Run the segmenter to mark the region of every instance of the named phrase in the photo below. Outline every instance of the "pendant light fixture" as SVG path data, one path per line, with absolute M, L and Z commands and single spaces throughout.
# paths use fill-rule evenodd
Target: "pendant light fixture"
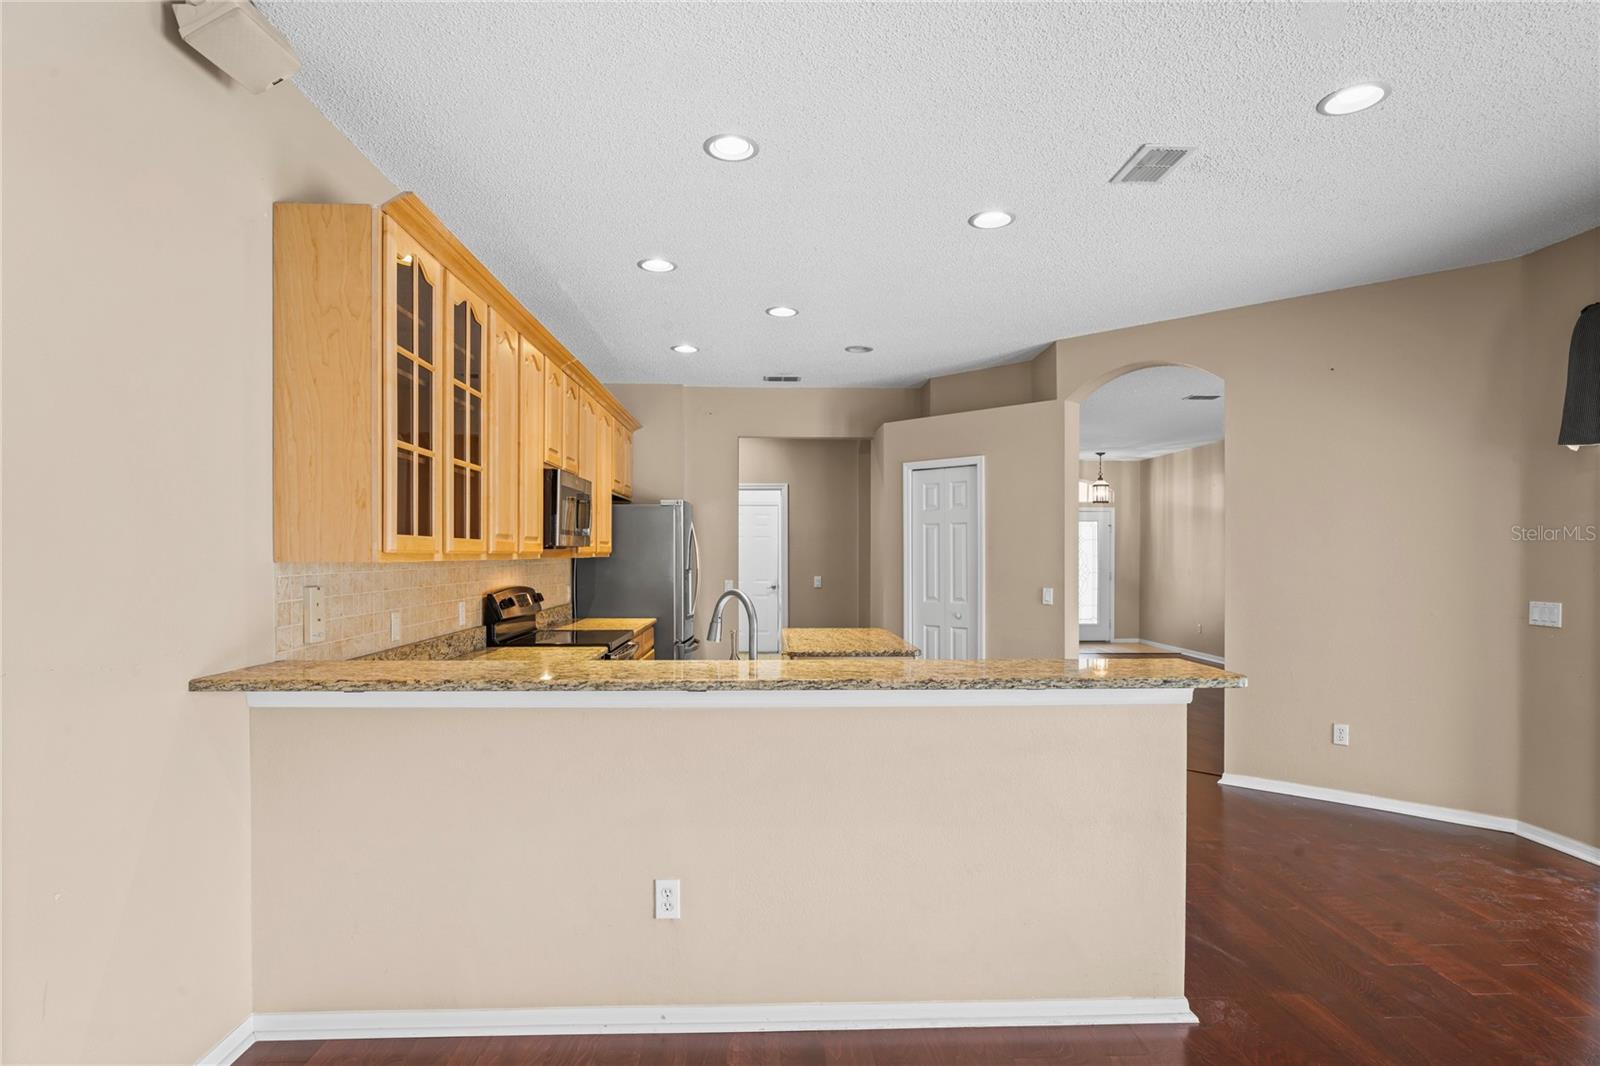
M 1105 452 L 1095 452 L 1099 460 L 1099 465 L 1096 480 L 1090 485 L 1089 500 L 1090 504 L 1101 504 L 1108 505 L 1113 502 L 1113 495 L 1112 488 L 1105 478 L 1103 470 L 1103 459 Z

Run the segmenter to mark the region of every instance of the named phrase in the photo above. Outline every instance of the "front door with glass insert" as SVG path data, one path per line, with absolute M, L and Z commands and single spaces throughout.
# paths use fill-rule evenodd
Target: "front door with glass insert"
M 1110 641 L 1114 637 L 1114 567 L 1113 511 L 1109 508 L 1080 508 L 1078 527 L 1078 604 L 1080 641 Z

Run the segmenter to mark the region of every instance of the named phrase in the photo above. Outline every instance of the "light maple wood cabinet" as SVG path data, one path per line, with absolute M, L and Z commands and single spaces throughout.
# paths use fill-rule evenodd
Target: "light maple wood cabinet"
M 607 434 L 588 445 L 597 509 L 619 490 L 617 444 L 639 427 L 636 419 L 517 301 L 412 193 L 380 205 L 275 203 L 273 216 L 274 558 L 279 561 L 338 562 L 572 555 L 543 549 L 543 473 L 546 465 L 579 471 L 586 415 Z
M 562 380 L 562 417 L 563 433 L 562 454 L 559 464 L 561 468 L 583 476 L 581 461 L 582 455 L 582 441 L 585 428 L 583 413 L 585 393 L 582 386 L 570 374 Z
M 565 465 L 564 401 L 566 377 L 552 359 L 547 364 L 545 372 L 544 399 L 544 464 L 562 469 Z
M 518 487 L 518 554 L 524 557 L 537 557 L 543 553 L 543 477 L 545 453 L 544 421 L 546 409 L 545 390 L 547 359 L 534 342 L 521 336 L 519 381 L 521 392 L 518 408 L 520 436 Z
M 612 516 L 613 504 L 611 487 L 614 483 L 615 441 L 612 417 L 601 407 L 596 413 L 596 450 L 593 525 L 592 542 L 595 556 L 606 557 L 612 553 Z
M 490 306 L 489 313 L 488 401 L 488 442 L 487 469 L 489 490 L 488 553 L 495 557 L 513 557 L 521 545 L 518 532 L 521 513 L 519 490 L 522 476 L 521 445 L 522 426 L 519 412 L 522 401 L 522 338 L 507 316 Z
M 594 402 L 590 396 L 580 391 L 577 396 L 578 412 L 578 452 L 577 475 L 591 483 L 590 544 L 576 549 L 576 553 L 580 558 L 596 555 L 601 495 L 597 444 L 598 418 Z
M 614 422 L 612 428 L 612 461 L 611 490 L 613 494 L 630 500 L 633 494 L 632 477 L 632 433 L 620 420 Z

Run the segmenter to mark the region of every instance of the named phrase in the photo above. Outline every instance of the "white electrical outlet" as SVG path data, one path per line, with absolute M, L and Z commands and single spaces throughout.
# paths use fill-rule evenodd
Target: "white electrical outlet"
M 1557 628 L 1562 628 L 1562 602 L 1529 601 L 1528 624 L 1535 626 Z
M 818 589 L 823 588 L 823 581 L 822 576 L 818 575 L 813 577 L 813 588 Z
M 390 640 L 397 641 L 401 640 L 402 630 L 401 611 L 392 611 L 390 619 Z
M 467 625 L 467 609 L 466 600 L 458 601 L 458 625 L 464 627 Z
M 675 920 L 682 917 L 681 885 L 679 879 L 655 879 L 654 884 L 654 918 L 662 920 Z
M 304 626 L 304 643 L 311 644 L 320 643 L 327 639 L 327 621 L 325 597 L 323 590 L 320 586 L 305 586 L 304 591 L 303 618 Z
M 1350 746 L 1350 726 L 1347 724 L 1335 723 L 1332 727 L 1332 743 L 1341 746 Z
M 732 579 L 725 579 L 724 591 L 729 591 L 734 589 L 735 585 L 735 581 Z
M 1053 605 L 1054 601 L 1054 587 L 1044 587 L 1042 590 L 1042 605 Z

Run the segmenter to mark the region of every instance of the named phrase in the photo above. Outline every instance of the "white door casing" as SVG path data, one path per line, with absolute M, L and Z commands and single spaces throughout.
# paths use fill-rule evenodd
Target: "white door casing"
M 930 659 L 980 659 L 986 657 L 984 469 L 983 456 L 909 462 L 903 467 L 904 537 L 903 583 L 905 604 L 903 635 Z
M 1115 574 L 1114 553 L 1114 511 L 1108 507 L 1083 507 L 1079 509 L 1078 530 L 1078 567 L 1079 641 L 1109 642 L 1114 639 Z
M 787 626 L 787 542 L 788 514 L 787 485 L 759 485 L 741 484 L 739 492 L 739 538 L 738 587 L 754 602 L 758 621 L 757 652 L 778 653 L 782 627 Z

